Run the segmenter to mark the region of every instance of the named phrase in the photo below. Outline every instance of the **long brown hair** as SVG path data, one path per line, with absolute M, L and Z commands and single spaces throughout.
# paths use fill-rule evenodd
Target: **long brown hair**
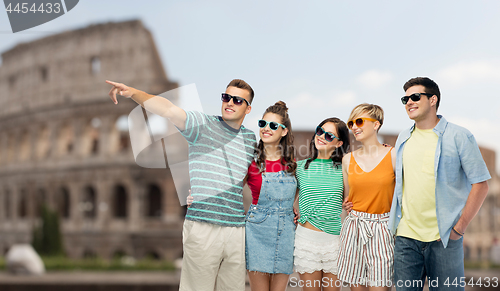
M 278 101 L 273 105 L 267 108 L 263 115 L 264 116 L 268 113 L 273 113 L 279 115 L 281 118 L 281 123 L 288 129 L 288 133 L 283 137 L 281 138 L 279 147 L 281 148 L 281 154 L 282 158 L 281 161 L 282 165 L 287 166 L 286 171 L 291 174 L 295 173 L 297 165 L 295 159 L 295 147 L 293 143 L 294 138 L 293 137 L 292 128 L 290 119 L 288 115 L 288 109 L 284 101 Z M 266 157 L 264 148 L 264 144 L 262 140 L 260 140 L 258 145 L 255 150 L 256 165 L 260 172 L 265 171 L 265 163 Z

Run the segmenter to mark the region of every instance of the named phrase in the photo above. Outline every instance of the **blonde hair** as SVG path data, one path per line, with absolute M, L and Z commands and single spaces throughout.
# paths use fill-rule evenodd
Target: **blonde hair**
M 349 117 L 348 120 L 349 121 L 356 119 L 356 118 L 364 113 L 368 114 L 371 118 L 376 119 L 380 124 L 380 125 L 377 131 L 379 130 L 383 123 L 384 117 L 384 113 L 383 109 L 379 106 L 374 104 L 362 103 L 364 104 L 360 104 L 353 108 Z

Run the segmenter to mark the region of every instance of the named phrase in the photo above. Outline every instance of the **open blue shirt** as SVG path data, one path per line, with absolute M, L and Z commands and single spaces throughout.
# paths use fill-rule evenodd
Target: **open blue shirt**
M 438 136 L 438 141 L 435 156 L 434 165 L 436 212 L 440 237 L 445 249 L 447 246 L 452 227 L 457 223 L 468 198 L 472 184 L 483 182 L 491 178 L 474 137 L 467 129 L 448 122 L 443 116 L 437 115 L 440 120 L 433 130 Z M 393 234 L 395 234 L 402 215 L 403 175 L 403 152 L 406 141 L 410 138 L 415 126 L 415 125 L 400 133 L 396 142 L 397 157 L 396 164 L 396 182 L 389 222 L 389 226 Z

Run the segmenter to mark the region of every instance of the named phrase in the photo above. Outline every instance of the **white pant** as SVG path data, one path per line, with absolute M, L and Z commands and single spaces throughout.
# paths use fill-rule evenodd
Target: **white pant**
M 244 290 L 246 273 L 245 266 L 245 227 L 228 227 L 208 223 L 185 220 L 183 228 L 183 258 L 180 285 L 180 290 L 192 291 L 235 290 Z

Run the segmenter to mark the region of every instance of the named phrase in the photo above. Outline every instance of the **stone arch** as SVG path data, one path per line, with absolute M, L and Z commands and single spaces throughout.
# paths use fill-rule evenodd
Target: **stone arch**
M 43 159 L 47 157 L 49 153 L 50 146 L 49 135 L 49 130 L 47 125 L 42 125 L 39 131 L 38 132 L 38 136 L 36 144 L 36 155 L 37 159 Z
M 34 209 L 34 214 L 36 218 L 41 218 L 42 210 L 42 208 L 46 202 L 47 197 L 45 189 L 41 188 L 37 190 L 35 199 L 34 204 L 35 202 Z
M 28 130 L 23 130 L 20 135 L 19 154 L 19 161 L 25 161 L 29 160 L 30 156 L 30 139 Z
M 131 148 L 129 131 L 128 130 L 128 115 L 121 115 L 115 120 L 114 125 L 110 133 L 111 136 L 113 152 L 126 152 Z
M 128 197 L 127 192 L 124 186 L 120 184 L 119 184 L 114 187 L 113 196 L 113 216 L 116 218 L 127 218 L 128 212 Z
M 47 67 L 48 66 L 41 66 L 40 69 L 40 78 L 42 82 L 47 82 L 49 78 L 49 71 Z
M 20 190 L 18 204 L 18 214 L 19 218 L 27 218 L 28 213 L 26 212 L 28 211 L 27 206 L 27 192 L 24 188 Z
M 15 138 L 17 136 L 12 132 L 8 134 L 7 143 L 7 163 L 10 163 L 14 161 L 16 156 L 16 148 L 17 146 Z
M 61 187 L 58 192 L 58 194 L 56 198 L 57 210 L 61 218 L 67 219 L 70 218 L 70 210 L 71 212 L 70 205 L 70 194 L 69 190 L 65 187 Z
M 92 75 L 96 75 L 100 73 L 101 71 L 101 61 L 99 57 L 97 56 L 93 56 L 90 61 L 90 66 L 91 70 L 90 70 Z
M 11 194 L 10 189 L 6 188 L 4 192 L 4 216 L 7 220 L 11 218 L 12 218 L 11 203 Z
M 97 198 L 97 194 L 93 186 L 89 185 L 84 188 L 84 193 L 82 201 L 80 205 L 81 210 L 83 213 L 83 217 L 89 219 L 94 219 L 96 218 Z
M 93 117 L 95 118 L 89 119 L 85 127 L 85 131 L 82 142 L 83 142 L 83 150 L 84 154 L 89 155 L 96 155 L 99 153 L 100 135 L 101 120 L 97 117 Z
M 149 217 L 161 217 L 163 213 L 162 209 L 163 201 L 163 194 L 160 187 L 159 187 L 155 184 L 151 184 L 147 186 L 146 200 L 146 204 L 147 208 L 146 211 L 146 216 Z
M 63 156 L 69 154 L 73 151 L 74 145 L 74 133 L 73 128 L 70 122 L 68 121 L 69 122 L 64 122 L 64 124 L 61 128 L 59 132 L 58 139 L 58 149 L 59 155 Z

